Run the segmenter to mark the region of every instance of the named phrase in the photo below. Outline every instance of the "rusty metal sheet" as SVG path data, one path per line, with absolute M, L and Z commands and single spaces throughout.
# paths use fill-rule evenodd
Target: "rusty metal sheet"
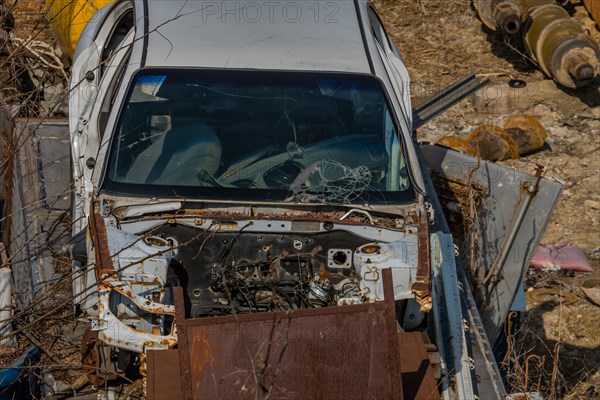
M 345 398 L 402 399 L 401 365 L 399 332 L 395 317 L 395 306 L 393 300 L 370 304 L 296 310 L 288 312 L 266 313 L 220 317 L 189 319 L 183 318 L 183 291 L 176 287 L 175 294 L 183 395 L 185 399 L 247 399 L 262 398 L 267 395 L 272 398 Z M 391 271 L 384 270 L 384 291 L 386 299 L 393 299 Z
M 104 274 L 109 274 L 115 272 L 114 266 L 109 249 L 107 238 L 106 228 L 102 217 L 94 211 L 94 206 L 92 201 L 89 220 L 90 224 L 90 229 L 94 246 L 96 264 L 97 270 L 100 274 L 99 278 L 102 278 Z
M 429 312 L 432 307 L 431 289 L 432 291 L 431 272 L 430 247 L 429 226 L 428 214 L 420 215 L 418 237 L 418 263 L 416 279 L 411 288 L 417 300 L 421 307 L 421 312 Z
M 402 368 L 401 375 L 404 394 L 406 399 L 425 400 L 432 400 L 440 398 L 440 393 L 435 376 L 428 350 L 428 344 L 422 332 L 414 332 L 408 333 L 402 332 L 399 334 L 400 344 L 400 355 Z
M 170 349 L 168 350 L 150 350 L 146 352 L 146 360 L 147 376 L 152 378 L 147 380 L 146 395 L 146 400 L 179 400 L 183 399 L 183 395 L 181 391 L 181 385 L 179 363 L 179 353 L 177 349 Z

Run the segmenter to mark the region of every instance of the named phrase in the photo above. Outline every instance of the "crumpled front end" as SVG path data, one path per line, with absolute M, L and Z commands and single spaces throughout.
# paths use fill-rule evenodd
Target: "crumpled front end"
M 97 283 L 97 314 L 89 313 L 92 318 L 92 330 L 98 332 L 98 338 L 107 345 L 141 354 L 148 349 L 170 349 L 178 342 L 174 325 L 175 310 L 172 294 L 173 286 L 181 286 L 185 294 L 186 316 L 196 318 L 374 303 L 384 300 L 382 270 L 391 268 L 394 284 L 394 300 L 402 303 L 409 329 L 418 326 L 425 318 L 415 297 L 414 283 L 418 280 L 418 266 L 422 263 L 429 267 L 428 256 L 419 255 L 417 215 L 410 211 L 405 218 L 376 218 L 370 221 L 359 212 L 344 220 L 338 219 L 343 213 L 334 213 L 328 218 L 319 219 L 307 212 L 303 219 L 275 217 L 210 217 L 163 215 L 156 217 L 117 219 L 113 216 L 94 215 L 89 227 L 88 254 L 94 260 Z
M 95 213 L 89 228 L 88 254 L 94 259 L 97 278 L 98 314 L 92 318 L 92 330 L 98 333 L 87 342 L 98 353 L 86 363 L 105 372 L 95 376 L 109 381 L 120 376 L 142 377 L 150 398 L 160 398 L 162 390 L 156 383 L 159 370 L 179 371 L 180 364 L 191 368 L 175 375 L 184 379 L 191 375 L 194 382 L 178 382 L 177 388 L 196 388 L 194 393 L 209 397 L 228 388 L 226 392 L 236 396 L 252 396 L 264 389 L 255 385 L 242 388 L 229 377 L 247 373 L 247 365 L 266 365 L 261 379 L 279 393 L 297 388 L 302 379 L 276 371 L 280 368 L 304 374 L 317 369 L 316 365 L 331 365 L 318 375 L 329 383 L 341 379 L 336 366 L 339 354 L 353 342 L 372 344 L 352 357 L 359 359 L 385 357 L 385 364 L 368 367 L 380 376 L 376 389 L 367 374 L 359 373 L 347 387 L 350 392 L 363 385 L 362 393 L 399 393 L 403 386 L 394 378 L 401 371 L 408 374 L 427 361 L 426 374 L 410 388 L 414 393 L 435 390 L 439 376 L 439 357 L 424 333 L 427 323 L 426 313 L 432 304 L 430 254 L 422 251 L 429 248 L 428 214 L 418 217 L 418 206 L 412 205 L 399 215 L 375 216 L 363 210 L 314 212 L 271 209 L 251 216 L 238 212 L 180 209 L 170 212 L 134 213 L 126 207 L 111 209 L 105 203 L 102 214 Z M 203 390 L 197 391 L 195 377 L 203 381 L 210 375 L 223 376 L 217 385 L 201 385 Z M 175 359 L 168 350 L 178 353 Z
M 175 313 L 169 281 L 169 264 L 177 252 L 177 244 L 171 240 L 149 235 L 140 236 L 125 232 L 114 227 L 116 220 L 92 214 L 87 243 L 89 256 L 94 264 L 96 278 L 97 304 L 90 309 L 91 331 L 98 333 L 94 338 L 108 346 L 140 354 L 149 348 L 166 349 L 175 345 L 177 340 L 174 325 Z M 108 358 L 119 359 L 119 353 L 116 349 Z M 127 363 L 138 362 L 127 355 Z M 96 355 L 92 360 L 102 360 L 101 355 Z M 118 371 L 120 367 L 114 366 L 109 368 Z

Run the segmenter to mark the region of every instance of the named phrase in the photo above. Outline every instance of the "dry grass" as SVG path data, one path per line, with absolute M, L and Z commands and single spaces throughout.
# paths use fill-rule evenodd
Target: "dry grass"
M 598 325 L 600 321 L 596 307 L 588 303 L 583 299 L 579 299 L 577 303 L 570 305 L 564 305 L 557 301 L 549 301 L 539 304 L 530 304 L 516 333 L 513 335 L 509 353 L 502 364 L 506 369 L 507 379 L 513 392 L 540 391 L 547 399 L 577 399 L 584 398 L 591 399 L 600 398 L 600 347 L 598 343 Z
M 594 265 L 600 268 L 600 223 L 598 211 L 584 205 L 587 200 L 600 200 L 600 114 L 589 106 L 589 98 L 600 99 L 600 91 L 593 89 L 573 95 L 560 90 L 539 71 L 516 43 L 508 42 L 503 36 L 484 27 L 469 0 L 418 0 L 375 0 L 376 7 L 404 58 L 411 75 L 411 93 L 417 102 L 472 71 L 490 78 L 500 93 L 504 92 L 509 78 L 521 78 L 528 83 L 527 94 L 508 106 L 499 101 L 485 108 L 467 100 L 422 128 L 417 135 L 422 140 L 434 141 L 446 134 L 469 134 L 476 126 L 487 123 L 502 124 L 511 114 L 526 113 L 538 118 L 549 131 L 548 143 L 549 149 L 522 159 L 506 162 L 508 166 L 532 173 L 536 162 L 547 167 L 547 176 L 557 175 L 566 182 L 565 191 L 546 233 L 544 241 L 570 240 L 588 250 Z M 514 391 L 535 390 L 539 380 L 540 390 L 547 397 L 571 399 L 600 398 L 600 311 L 581 296 L 574 305 L 529 304 L 521 326 L 513 339 L 511 354 L 506 365 L 508 377 Z M 550 272 L 549 277 L 533 272 L 528 282 L 529 287 L 567 288 L 577 293 L 578 278 Z M 573 0 L 570 10 L 595 39 L 600 40 L 600 31 L 587 16 L 578 0 Z M 531 356 L 544 357 L 544 361 L 538 369 L 535 357 L 529 358 L 528 380 L 525 379 L 525 360 Z
M 421 97 L 421 91 L 425 94 L 441 89 L 461 77 L 473 71 L 486 76 L 504 76 L 517 77 L 527 74 L 537 73 L 527 61 L 519 54 L 505 46 L 502 35 L 483 28 L 470 1 L 462 0 L 439 1 L 435 0 L 408 1 L 398 0 L 376 0 L 375 4 L 390 34 L 401 51 L 411 75 L 413 96 Z

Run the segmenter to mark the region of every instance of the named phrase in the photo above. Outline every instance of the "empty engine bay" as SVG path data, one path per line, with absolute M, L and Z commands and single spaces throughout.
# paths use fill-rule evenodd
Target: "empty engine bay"
M 411 290 L 417 264 L 417 238 L 413 233 L 367 225 L 311 221 L 307 222 L 287 221 L 233 221 L 203 220 L 200 228 L 196 221 L 162 224 L 141 234 L 146 244 L 171 245 L 175 251 L 169 260 L 165 282 L 166 295 L 163 303 L 172 303 L 170 292 L 173 286 L 183 286 L 185 295 L 187 317 L 195 318 L 228 315 L 234 313 L 250 313 L 355 304 L 384 300 L 380 270 L 392 267 L 395 299 L 399 304 L 399 320 L 405 320 L 408 330 L 417 327 L 423 319 Z

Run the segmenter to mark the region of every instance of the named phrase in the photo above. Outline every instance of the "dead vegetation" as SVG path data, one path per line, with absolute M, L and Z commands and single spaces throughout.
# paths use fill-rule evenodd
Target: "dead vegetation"
M 390 33 L 401 52 L 412 78 L 411 88 L 413 99 L 419 101 L 472 71 L 492 80 L 491 86 L 421 128 L 417 136 L 419 140 L 433 142 L 445 135 L 465 135 L 481 124 L 501 124 L 510 115 L 525 113 L 539 119 L 550 134 L 542 151 L 504 164 L 531 173 L 539 163 L 546 167 L 546 176 L 557 176 L 565 182 L 565 189 L 543 239 L 544 243 L 568 240 L 585 249 L 593 265 L 600 268 L 600 173 L 600 81 L 582 90 L 565 92 L 540 72 L 518 44 L 484 27 L 469 0 L 421 0 L 417 1 L 377 0 L 375 4 Z M 504 364 L 513 391 L 540 390 L 546 398 L 559 399 L 600 398 L 600 315 L 598 307 L 589 302 L 579 289 L 582 280 L 591 278 L 588 274 L 561 272 L 539 272 L 531 270 L 526 283 L 528 290 L 544 288 L 571 293 L 576 296 L 576 302 L 568 305 L 561 302 L 534 303 L 528 300 L 527 310 L 512 339 L 511 351 Z M 596 40 L 600 40 L 600 30 L 588 16 L 580 0 L 571 0 L 566 7 Z M 518 92 L 509 88 L 508 81 L 516 78 L 526 80 L 527 87 Z M 461 202 L 461 211 L 468 211 L 467 202 Z M 455 235 L 464 229 L 460 220 Z
M 0 46 L 0 107 L 5 115 L 25 119 L 38 118 L 42 120 L 64 115 L 57 110 L 64 105 L 66 97 L 67 68 L 49 29 L 49 22 L 45 17 L 43 2 L 37 0 L 1 1 L 3 8 L 14 16 L 14 27 L 5 19 L 0 21 L 3 37 Z M 39 378 L 42 393 L 59 393 L 55 398 L 63 398 L 73 395 L 70 385 L 80 389 L 88 384 L 82 368 L 72 302 L 71 264 L 69 259 L 59 254 L 54 258 L 54 278 L 38 291 L 36 300 L 16 311 L 11 319 L 12 325 L 12 336 L 5 341 L 10 345 L 0 346 L 0 368 L 7 367 L 30 347 L 35 346 L 41 350 L 41 367 L 31 367 L 30 372 Z M 22 132 L 16 141 L 11 141 L 4 129 L 2 133 L 3 149 L 0 173 L 6 183 L 12 174 L 15 152 L 31 140 L 28 132 Z M 54 239 L 70 230 L 70 218 L 67 216 L 55 224 L 49 232 L 39 232 L 33 240 L 45 240 L 48 250 L 56 252 Z M 5 223 L 10 215 L 3 214 L 2 218 L 3 236 L 9 237 L 11 226 Z M 10 187 L 6 187 L 8 193 L 2 193 L 3 207 L 11 207 Z M 32 212 L 41 205 L 28 203 L 27 208 Z M 12 263 L 19 263 L 14 256 L 8 260 Z M 24 295 L 13 290 L 17 297 Z

